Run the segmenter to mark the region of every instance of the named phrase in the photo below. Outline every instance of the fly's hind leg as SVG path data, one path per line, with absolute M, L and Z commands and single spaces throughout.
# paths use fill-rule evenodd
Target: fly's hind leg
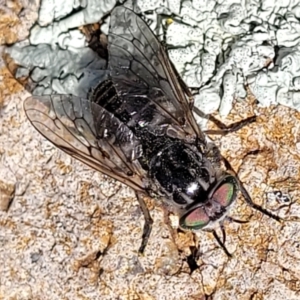
M 136 196 L 138 200 L 139 204 L 144 215 L 145 221 L 143 229 L 142 240 L 141 247 L 140 245 L 139 252 L 142 255 L 147 245 L 149 237 L 151 233 L 152 229 L 153 220 L 150 215 L 149 211 L 145 202 L 143 198 L 143 194 L 139 192 L 136 192 Z
M 221 129 L 217 130 L 207 130 L 203 132 L 207 134 L 225 135 L 229 133 L 237 131 L 243 127 L 247 125 L 256 121 L 256 116 L 252 116 L 238 122 L 228 125 L 228 126 L 221 122 L 211 115 L 208 115 L 204 113 L 196 107 L 193 107 L 193 111 L 199 116 L 213 122 L 215 124 Z

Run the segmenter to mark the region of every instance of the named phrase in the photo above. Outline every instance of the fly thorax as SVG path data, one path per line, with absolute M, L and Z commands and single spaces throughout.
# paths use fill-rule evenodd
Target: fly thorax
M 205 202 L 207 193 L 211 185 L 215 180 L 215 172 L 210 162 L 196 149 L 183 143 L 174 142 L 167 145 L 152 156 L 149 167 L 149 175 L 159 188 L 164 194 L 167 201 L 177 206 L 181 209 L 191 205 L 196 201 L 201 201 Z

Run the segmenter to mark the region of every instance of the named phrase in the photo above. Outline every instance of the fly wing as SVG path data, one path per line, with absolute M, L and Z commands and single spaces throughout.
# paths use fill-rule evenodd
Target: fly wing
M 98 105 L 87 100 L 78 97 L 66 95 L 53 95 L 51 96 L 36 96 L 26 99 L 24 105 L 24 109 L 28 118 L 34 127 L 46 138 L 56 146 L 70 155 L 91 167 L 104 173 L 128 185 L 136 190 L 143 191 L 143 182 L 144 172 L 137 159 L 142 156 L 142 150 L 138 141 L 129 128 L 105 109 Z
M 167 56 L 161 44 L 154 35 L 146 23 L 131 10 L 123 6 L 119 6 L 114 9 L 111 15 L 108 43 L 109 61 L 109 68 L 111 77 L 118 94 L 122 99 L 126 99 L 126 109 L 130 115 L 138 111 L 137 107 L 143 111 L 147 116 L 147 126 L 155 132 L 160 127 L 172 126 L 178 131 L 183 133 L 178 136 L 188 136 L 204 140 L 204 137 L 197 124 L 193 116 L 186 96 L 183 91 Z M 149 106 L 150 110 L 149 113 L 145 113 Z M 148 103 L 147 107 L 143 104 L 139 103 Z M 145 125 L 144 120 L 139 120 Z M 153 116 L 149 121 L 149 115 Z

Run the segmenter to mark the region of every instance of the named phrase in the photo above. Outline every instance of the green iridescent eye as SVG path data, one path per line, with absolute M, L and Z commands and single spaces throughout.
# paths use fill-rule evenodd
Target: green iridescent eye
M 236 195 L 236 185 L 234 180 L 232 176 L 225 178 L 224 183 L 223 183 L 216 189 L 211 198 L 216 202 L 220 204 L 221 206 L 225 207 L 231 204 L 234 199 L 235 199 Z
M 184 229 L 197 230 L 201 229 L 207 225 L 210 221 L 209 217 L 205 212 L 202 206 L 193 210 L 180 218 L 180 227 Z

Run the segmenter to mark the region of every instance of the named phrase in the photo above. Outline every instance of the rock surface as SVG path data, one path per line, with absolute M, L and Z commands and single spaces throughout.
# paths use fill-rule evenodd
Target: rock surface
M 294 109 L 281 106 L 260 107 L 248 89 L 246 101 L 233 101 L 233 109 L 225 121 L 229 124 L 255 114 L 258 121 L 243 128 L 236 133 L 221 137 L 212 136 L 223 154 L 231 163 L 256 203 L 279 215 L 284 220 L 280 223 L 248 207 L 243 199 L 239 198 L 229 216 L 249 222 L 241 224 L 232 222 L 226 224 L 226 245 L 233 257 L 229 259 L 219 247 L 211 234 L 203 232 L 195 234 L 178 232 L 165 224 L 163 210 L 150 198 L 147 203 L 154 220 L 153 231 L 144 256 L 140 257 L 137 253 L 141 240 L 143 217 L 132 190 L 100 173 L 93 171 L 55 148 L 34 130 L 25 116 L 22 106 L 24 99 L 29 96 L 8 72 L 2 60 L 0 67 L 0 133 L 0 183 L 1 200 L 5 201 L 4 209 L 0 209 L 0 298 L 7 299 L 162 299 L 235 299 L 299 299 L 300 265 L 299 191 L 300 187 L 300 113 Z M 31 26 L 38 17 L 38 2 L 18 2 L 6 1 L 0 7 L 5 14 L 2 44 L 22 41 Z M 240 34 L 244 29 L 239 13 L 245 18 L 242 8 L 227 2 L 216 11 L 212 1 L 192 1 L 193 6 L 205 4 L 210 14 L 225 14 L 227 7 L 232 7 L 231 13 L 223 16 L 222 26 L 232 34 Z M 194 247 L 199 248 L 201 256 L 197 261 L 198 268 L 191 274 L 188 262 Z M 264 5 L 265 14 L 283 13 L 288 10 L 287 6 L 276 4 L 271 7 Z M 228 91 L 223 95 L 231 95 L 230 78 L 238 78 L 230 72 L 222 78 L 229 81 Z M 270 46 L 261 50 L 255 59 L 263 64 L 273 57 L 271 53 L 263 62 L 257 57 Z M 170 11 L 178 13 L 181 3 L 175 1 Z M 20 7 L 31 7 L 28 3 L 35 3 L 34 9 L 20 11 Z M 22 29 L 10 26 L 12 16 Z M 42 1 L 43 8 L 48 3 L 55 9 L 54 1 Z M 267 73 L 267 83 L 272 77 L 266 69 L 257 75 Z M 297 16 L 299 3 L 291 3 Z M 252 5 L 253 18 L 260 14 Z M 288 34 L 282 45 L 298 47 L 287 43 Z M 176 228 L 176 218 L 171 215 L 171 222 Z M 275 98 L 270 95 L 269 106 Z M 202 14 L 195 22 L 201 23 Z M 251 49 L 258 49 L 256 43 Z M 212 110 L 219 105 L 212 104 Z M 184 7 L 191 2 L 186 1 Z

